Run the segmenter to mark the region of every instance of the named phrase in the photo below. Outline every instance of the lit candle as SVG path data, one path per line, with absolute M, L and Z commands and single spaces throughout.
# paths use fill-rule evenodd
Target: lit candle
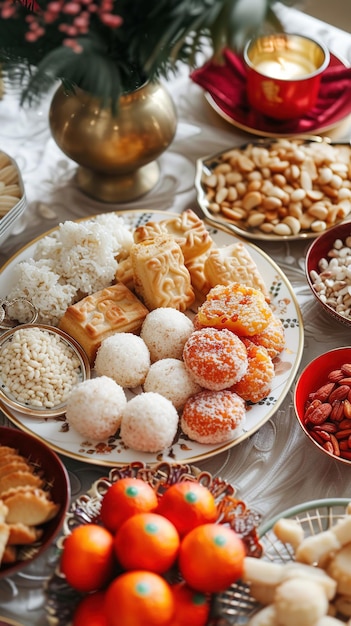
M 322 73 L 327 68 L 330 57 L 329 52 L 325 45 L 310 38 L 294 34 L 277 33 L 259 37 L 248 42 L 244 50 L 244 56 L 247 72 L 247 89 L 248 101 L 252 108 L 268 116 L 281 120 L 299 117 L 311 110 L 316 103 Z
M 285 79 L 302 77 L 313 73 L 316 69 L 315 65 L 308 59 L 299 57 L 295 58 L 286 58 L 280 56 L 275 59 L 263 59 L 257 62 L 255 69 L 262 74 L 272 78 Z

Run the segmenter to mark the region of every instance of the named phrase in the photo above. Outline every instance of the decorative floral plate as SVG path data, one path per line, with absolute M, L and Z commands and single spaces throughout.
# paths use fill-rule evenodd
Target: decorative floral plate
M 111 485 L 122 477 L 131 476 L 139 478 L 151 484 L 160 499 L 170 485 L 182 481 L 197 481 L 209 489 L 214 496 L 218 507 L 218 523 L 226 524 L 232 528 L 240 535 L 246 546 L 247 553 L 254 557 L 260 557 L 262 551 L 257 531 L 260 521 L 260 515 L 248 508 L 244 502 L 235 498 L 234 488 L 228 483 L 220 478 L 213 477 L 209 472 L 201 471 L 193 466 L 162 463 L 152 467 L 136 462 L 124 467 L 111 469 L 108 476 L 95 481 L 88 492 L 73 502 L 67 514 L 63 528 L 63 534 L 58 542 L 59 554 L 62 544 L 62 540 L 77 526 L 91 522 L 99 524 L 99 514 L 103 496 Z M 47 608 L 47 615 L 50 626 L 70 626 L 73 612 L 83 595 L 72 589 L 67 583 L 65 577 L 59 572 L 59 561 L 55 572 L 46 584 Z M 209 626 L 215 626 L 219 620 L 226 617 L 225 606 L 226 600 L 220 601 L 220 595 L 214 597 Z M 221 621 L 221 626 L 225 626 L 226 622 Z
M 283 321 L 286 340 L 285 348 L 275 360 L 275 375 L 269 396 L 260 402 L 248 406 L 245 428 L 240 436 L 223 444 L 207 445 L 191 441 L 180 431 L 172 446 L 161 454 L 139 453 L 125 447 L 118 435 L 99 443 L 85 440 L 69 427 L 64 415 L 57 418 L 48 419 L 32 418 L 8 407 L 0 402 L 0 407 L 7 417 L 21 429 L 43 440 L 54 450 L 68 457 L 98 465 L 111 467 L 124 465 L 137 460 L 150 464 L 166 461 L 177 463 L 192 463 L 216 455 L 248 438 L 272 417 L 284 400 L 293 382 L 301 360 L 304 340 L 302 316 L 291 284 L 280 268 L 270 257 L 257 247 L 249 243 L 245 243 L 265 280 L 270 295 L 273 312 Z M 32 256 L 39 237 L 22 249 L 7 262 L 0 271 L 0 299 L 5 297 L 12 285 L 14 266 L 19 262 L 27 259 Z M 134 228 L 151 220 L 158 221 L 175 215 L 169 212 L 154 212 L 124 211 L 119 213 L 130 227 Z M 232 244 L 236 237 L 223 230 L 209 227 L 209 233 L 218 247 Z

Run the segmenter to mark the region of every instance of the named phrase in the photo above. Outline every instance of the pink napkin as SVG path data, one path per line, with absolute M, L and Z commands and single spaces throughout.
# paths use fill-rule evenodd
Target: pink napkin
M 246 72 L 243 60 L 227 48 L 224 52 L 224 60 L 222 64 L 211 61 L 207 62 L 204 66 L 194 71 L 191 75 L 192 80 L 206 90 L 223 112 L 239 123 L 253 129 L 272 130 L 285 132 L 304 133 L 328 126 L 338 122 L 351 113 L 351 68 L 347 67 L 332 54 L 330 64 L 322 76 L 320 90 L 317 102 L 309 114 L 297 120 L 286 121 L 272 120 L 250 108 L 247 101 L 246 90 Z

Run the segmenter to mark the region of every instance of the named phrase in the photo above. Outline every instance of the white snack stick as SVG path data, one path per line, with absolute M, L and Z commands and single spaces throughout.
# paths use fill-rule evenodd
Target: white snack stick
M 327 573 L 335 579 L 337 583 L 337 592 L 341 594 L 348 595 L 350 594 L 351 586 L 351 542 L 341 548 L 333 557 L 327 567 Z
M 346 545 L 346 544 L 351 542 L 351 516 L 348 516 L 343 519 L 339 520 L 331 529 L 331 530 L 337 538 L 341 545 L 342 546 Z
M 250 584 L 263 584 L 271 586 L 276 586 L 283 580 L 284 570 L 284 564 L 270 562 L 252 557 L 245 557 L 244 562 L 244 566 L 242 580 Z
M 275 609 L 279 626 L 315 626 L 316 622 L 328 612 L 328 600 L 323 590 L 320 585 L 310 580 L 304 579 L 289 579 L 280 584 L 277 588 L 274 600 Z
M 275 605 L 271 604 L 258 611 L 255 615 L 251 617 L 247 625 L 248 626 L 278 626 L 278 623 L 276 619 Z
M 304 532 L 302 527 L 296 520 L 290 519 L 286 519 L 282 518 L 277 521 L 273 527 L 273 530 L 277 538 L 284 543 L 289 543 L 295 550 L 301 543 L 304 538 Z
M 320 585 L 324 591 L 328 600 L 330 601 L 335 597 L 337 585 L 335 580 L 328 575 L 324 570 L 318 567 L 302 563 L 291 562 L 286 564 L 284 568 L 283 580 L 287 580 L 292 578 L 296 578 L 310 580 Z
M 305 538 L 296 550 L 295 557 L 297 561 L 309 564 L 314 564 L 321 565 L 324 559 L 339 549 L 340 549 L 341 545 L 333 530 L 327 530 L 312 536 Z
M 266 606 L 272 604 L 274 600 L 275 593 L 277 588 L 276 584 L 268 584 L 261 582 L 255 583 L 250 583 L 250 594 L 260 605 Z

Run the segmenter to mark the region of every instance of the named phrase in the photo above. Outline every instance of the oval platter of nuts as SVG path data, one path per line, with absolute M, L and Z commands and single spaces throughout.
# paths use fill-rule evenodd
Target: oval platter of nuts
M 0 271 L 0 298 L 5 302 L 6 316 L 22 327 L 3 335 L 4 348 L 0 357 L 1 408 L 18 427 L 34 434 L 58 452 L 73 458 L 111 467 L 127 464 L 136 460 L 151 464 L 163 461 L 180 463 L 205 459 L 238 444 L 259 429 L 278 409 L 289 391 L 300 363 L 303 349 L 303 323 L 294 292 L 286 276 L 270 257 L 253 244 L 243 241 L 224 230 L 208 226 L 190 208 L 181 213 L 131 211 L 103 214 L 76 222 L 67 221 L 20 250 Z M 81 347 L 89 362 L 86 379 L 77 381 L 63 373 L 55 347 L 55 358 L 41 358 L 38 347 L 47 344 L 47 338 L 40 336 L 49 326 L 64 333 Z M 48 411 L 58 390 L 60 403 L 66 407 L 52 416 Z M 5 401 L 10 388 L 12 399 L 26 405 L 26 412 Z M 30 334 L 27 322 L 34 306 L 38 315 Z M 12 382 L 22 380 L 19 390 Z
M 195 183 L 199 205 L 208 219 L 225 225 L 237 235 L 255 240 L 298 239 L 313 239 L 329 228 L 350 218 L 351 212 L 351 144 L 336 143 L 317 137 L 312 139 L 294 138 L 263 139 L 217 153 L 198 160 Z

